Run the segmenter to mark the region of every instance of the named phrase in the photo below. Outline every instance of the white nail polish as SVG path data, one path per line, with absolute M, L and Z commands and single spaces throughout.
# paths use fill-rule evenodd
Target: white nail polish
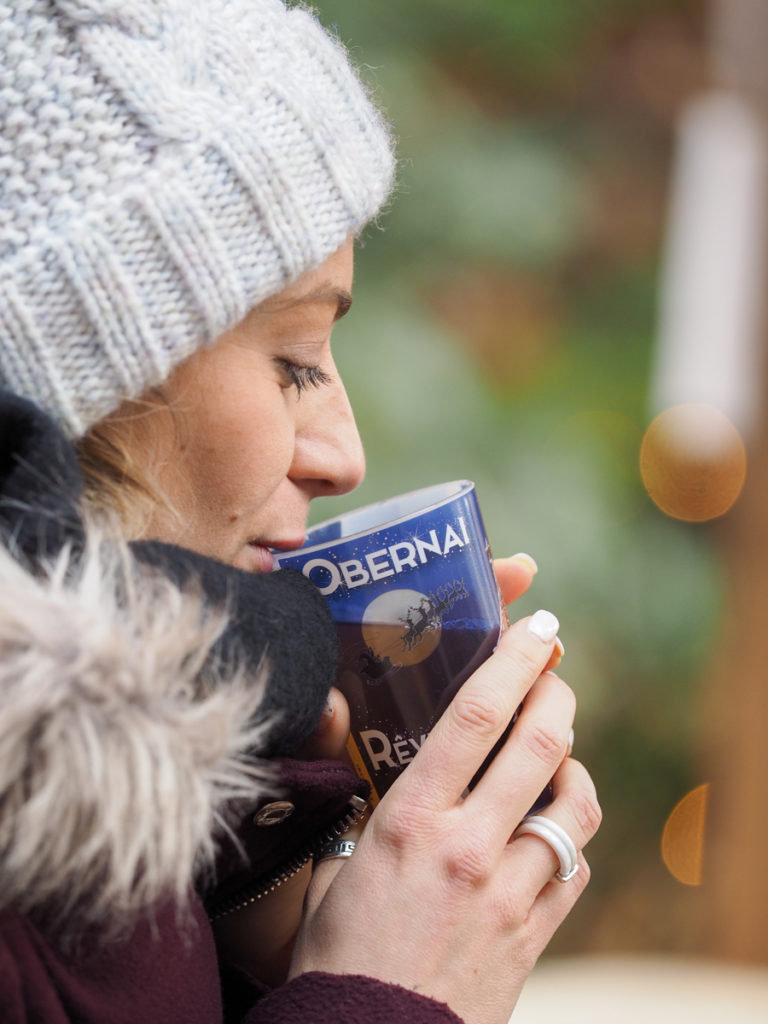
M 569 752 L 573 750 L 574 742 L 575 738 L 575 734 L 573 729 L 571 729 L 569 734 L 568 745 Z
M 546 610 L 540 609 L 533 614 L 528 623 L 528 630 L 542 641 L 549 644 L 556 636 L 559 629 L 559 622 L 556 616 Z

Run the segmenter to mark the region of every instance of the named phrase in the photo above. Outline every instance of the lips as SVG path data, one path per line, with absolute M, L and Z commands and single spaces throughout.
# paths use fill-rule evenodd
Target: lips
M 266 542 L 254 540 L 247 542 L 245 556 L 248 563 L 246 567 L 252 572 L 271 572 L 274 567 L 273 551 L 289 551 L 299 547 L 303 544 L 304 538 L 294 540 L 278 541 L 270 541 Z
M 286 552 L 294 550 L 302 547 L 306 539 L 303 535 L 297 539 L 293 539 L 282 541 L 266 542 L 265 546 L 274 551 Z M 253 542 L 257 543 L 261 542 Z
M 274 566 L 272 553 L 269 548 L 261 544 L 254 542 L 249 542 L 243 550 L 242 558 L 238 562 L 239 566 L 253 572 L 260 572 L 264 573 L 272 571 Z

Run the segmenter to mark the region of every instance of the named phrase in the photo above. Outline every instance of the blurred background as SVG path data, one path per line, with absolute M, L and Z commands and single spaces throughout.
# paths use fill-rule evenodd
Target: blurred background
M 495 554 L 531 553 L 540 570 L 517 615 L 545 606 L 558 614 L 567 654 L 561 670 L 579 696 L 575 751 L 594 775 L 606 818 L 588 852 L 594 876 L 589 889 L 550 946 L 545 958 L 630 955 L 672 956 L 762 968 L 768 965 L 768 702 L 763 644 L 768 598 L 768 467 L 763 348 L 765 134 L 768 123 L 768 5 L 762 0 L 391 0 L 318 0 L 318 15 L 349 47 L 399 137 L 399 183 L 395 200 L 358 253 L 354 312 L 337 327 L 334 344 L 369 456 L 368 478 L 356 495 L 318 505 L 315 518 L 440 480 L 473 478 Z

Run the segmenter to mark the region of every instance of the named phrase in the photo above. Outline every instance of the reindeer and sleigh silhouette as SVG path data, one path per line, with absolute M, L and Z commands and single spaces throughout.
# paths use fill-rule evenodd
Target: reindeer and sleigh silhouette
M 408 608 L 404 617 L 399 617 L 399 621 L 405 628 L 400 637 L 403 650 L 410 652 L 422 642 L 427 634 L 440 628 L 443 615 L 459 601 L 470 596 L 463 578 L 442 585 L 428 595 L 423 597 L 418 605 Z M 389 655 L 382 657 L 377 654 L 367 645 L 358 657 L 358 672 L 370 682 L 379 682 L 402 666 L 392 661 Z

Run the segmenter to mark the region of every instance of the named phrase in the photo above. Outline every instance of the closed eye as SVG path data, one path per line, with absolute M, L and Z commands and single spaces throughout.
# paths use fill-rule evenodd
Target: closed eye
M 318 387 L 332 383 L 333 378 L 318 366 L 298 364 L 290 360 L 277 357 L 275 361 L 287 380 L 289 385 L 295 387 L 299 396 L 307 387 Z

